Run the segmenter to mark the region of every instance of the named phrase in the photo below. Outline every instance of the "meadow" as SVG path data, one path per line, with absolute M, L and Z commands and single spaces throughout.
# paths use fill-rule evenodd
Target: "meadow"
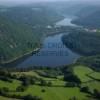
M 24 96 L 29 94 L 33 96 L 37 96 L 42 98 L 44 100 L 73 100 L 73 98 L 77 98 L 77 100 L 89 100 L 93 98 L 89 97 L 90 95 L 90 94 L 83 92 L 80 91 L 80 87 L 68 87 L 64 85 L 67 83 L 67 82 L 63 80 L 63 74 L 61 75 L 59 75 L 55 78 L 51 78 L 40 75 L 39 75 L 38 71 L 45 72 L 44 70 L 31 70 L 33 71 L 19 72 L 12 72 L 12 75 L 16 75 L 18 77 L 24 76 L 33 77 L 37 77 L 37 78 L 45 80 L 47 82 L 52 82 L 52 85 L 50 86 L 41 86 L 37 81 L 35 84 L 27 86 L 27 89 L 26 87 L 25 91 L 20 92 L 16 91 L 16 88 L 21 85 L 22 82 L 18 80 L 14 79 L 11 79 L 14 81 L 10 82 L 7 82 L 0 80 L 0 88 L 5 87 L 9 89 L 10 91 L 7 93 L 10 95 L 17 95 Z M 98 79 L 100 75 L 100 73 L 98 72 L 93 71 L 91 68 L 84 66 L 80 65 L 78 66 L 74 66 L 73 69 L 73 73 L 78 76 L 79 80 L 80 79 L 82 83 L 81 82 L 81 87 L 87 86 L 92 93 L 94 89 L 98 89 L 96 90 L 100 91 L 100 81 L 98 81 L 88 76 L 89 75 L 93 76 L 94 78 Z M 7 99 L 1 96 L 0 99 L 1 100 L 10 100 L 8 99 Z

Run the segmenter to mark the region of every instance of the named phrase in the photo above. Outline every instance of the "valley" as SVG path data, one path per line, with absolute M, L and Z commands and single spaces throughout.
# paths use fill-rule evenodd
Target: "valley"
M 12 5 L 6 6 L 0 6 L 0 100 L 99 100 L 100 98 L 100 31 L 99 14 L 100 10 L 98 5 L 74 2 L 40 2 L 42 3 L 37 3 L 21 5 L 11 6 Z

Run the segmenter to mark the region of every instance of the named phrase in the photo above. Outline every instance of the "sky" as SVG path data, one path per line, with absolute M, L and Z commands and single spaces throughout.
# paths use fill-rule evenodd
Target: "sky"
M 50 1 L 48 2 L 53 1 L 81 1 L 88 2 L 86 1 L 91 2 L 99 2 L 100 0 L 0 0 L 0 5 L 13 3 L 17 3 L 21 4 L 25 3 L 38 2 L 42 1 L 40 2 L 45 1 Z
M 39 2 L 39 1 L 97 1 L 97 0 L 0 0 L 0 3 L 7 3 L 7 2 Z M 99 0 L 98 1 L 99 1 Z

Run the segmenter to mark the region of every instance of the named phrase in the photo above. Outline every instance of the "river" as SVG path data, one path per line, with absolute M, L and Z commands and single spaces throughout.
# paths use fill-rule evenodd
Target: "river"
M 76 25 L 71 23 L 72 20 L 73 19 L 68 17 L 56 23 L 56 26 L 78 26 Z
M 30 56 L 22 62 L 17 65 L 17 67 L 22 67 L 20 68 L 25 67 L 40 66 L 46 66 L 53 67 L 65 65 L 71 64 L 80 57 L 79 55 L 73 52 L 64 46 L 61 40 L 62 35 L 65 34 L 69 34 L 67 33 L 60 33 L 62 34 L 58 34 L 51 36 L 49 36 L 44 39 L 42 49 L 41 47 L 40 51 L 35 54 L 34 54 L 31 56 Z M 58 25 L 63 26 L 63 25 L 66 26 L 76 26 L 70 22 L 72 21 L 70 20 L 73 20 L 69 18 L 65 18 L 65 19 L 58 22 L 56 23 L 57 27 Z

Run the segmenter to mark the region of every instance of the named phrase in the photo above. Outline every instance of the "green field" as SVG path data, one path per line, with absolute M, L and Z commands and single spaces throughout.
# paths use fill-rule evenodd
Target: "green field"
M 86 98 L 86 94 L 85 93 L 81 93 L 79 89 L 80 88 L 74 87 L 76 88 L 72 88 L 62 87 L 64 86 L 64 82 L 63 81 L 59 81 L 55 80 L 54 79 L 53 84 L 56 86 L 52 87 L 48 87 L 44 86 L 42 87 L 37 85 L 33 85 L 29 86 L 27 90 L 24 92 L 13 92 L 15 91 L 11 92 L 10 93 L 10 94 L 14 94 L 23 96 L 29 94 L 41 97 L 44 99 L 42 100 L 52 100 L 53 97 L 53 100 L 66 100 L 70 99 L 70 98 L 75 96 L 76 97 L 80 99 L 78 100 L 86 99 L 84 100 L 88 100 L 88 98 Z M 13 87 L 16 88 L 14 87 L 18 86 L 18 83 L 14 84 L 15 83 L 10 84 L 6 83 L 3 83 L 4 84 L 0 87 L 7 87 L 11 89 L 11 90 L 16 90 L 14 89 L 13 89 Z M 45 89 L 45 91 L 43 94 L 42 89 Z M 5 100 L 9 100 L 10 99 L 3 99 Z M 1 86 L 2 82 L 0 82 L 0 84 Z M 0 99 L 0 100 L 4 100 L 2 99 Z
M 93 89 L 98 89 L 100 92 L 100 82 L 94 80 L 87 75 L 89 75 L 95 78 L 96 79 L 100 79 L 99 75 L 100 77 L 100 73 L 98 72 L 96 72 L 89 68 L 85 66 L 77 66 L 75 67 L 74 68 L 74 72 L 81 80 L 83 82 L 83 86 L 88 86 L 92 92 Z
M 17 87 L 22 83 L 19 81 L 15 80 L 14 79 L 12 83 L 8 82 L 0 81 L 0 88 L 5 87 L 6 87 L 13 91 L 16 90 L 16 86 Z
M 89 68 L 84 66 L 78 66 L 74 68 L 74 72 L 76 76 L 77 75 L 81 80 L 83 82 L 91 81 L 92 79 L 88 77 L 87 78 L 87 74 L 88 74 L 92 72 L 93 72 L 92 69 Z
M 96 79 L 99 79 L 100 81 L 100 73 L 99 72 L 95 72 L 91 74 L 90 75 L 90 76 Z
M 18 77 L 25 75 L 28 76 L 34 76 L 44 80 L 48 82 L 48 81 L 52 82 L 52 86 L 48 87 L 49 86 L 41 86 L 37 84 L 39 83 L 37 83 L 34 85 L 29 85 L 25 91 L 23 92 L 16 92 L 16 88 L 21 85 L 21 81 L 13 79 L 13 82 L 9 83 L 10 82 L 0 81 L 0 88 L 5 87 L 9 88 L 10 90 L 9 94 L 12 95 L 19 95 L 24 96 L 30 94 L 33 96 L 38 96 L 42 98 L 44 100 L 68 100 L 73 97 L 75 97 L 79 100 L 88 100 L 92 99 L 86 96 L 88 95 L 89 97 L 89 94 L 88 93 L 80 92 L 80 88 L 78 87 L 65 87 L 65 83 L 66 83 L 63 79 L 63 75 L 60 75 L 56 78 L 49 78 L 41 76 L 36 72 L 41 71 L 45 72 L 43 71 L 45 70 L 33 70 L 35 71 L 21 72 L 13 72 L 12 74 L 17 76 Z M 75 75 L 77 75 L 80 79 L 82 83 L 81 86 L 88 86 L 90 91 L 92 92 L 94 88 L 95 89 L 96 89 L 100 91 L 100 82 L 92 79 L 93 78 L 88 77 L 89 74 L 94 77 L 97 78 L 99 78 L 100 73 L 98 72 L 93 71 L 93 70 L 88 67 L 84 66 L 75 66 L 74 68 L 73 66 L 73 71 Z M 0 100 L 10 100 L 12 99 L 5 98 L 4 99 L 1 95 Z M 45 90 L 45 92 L 42 92 L 42 90 Z
M 13 99 L 0 96 L 0 100 L 16 100 L 18 99 Z
M 81 93 L 80 92 L 78 88 L 73 88 L 75 89 L 71 88 L 59 87 L 45 87 L 35 86 L 31 86 L 27 89 L 28 90 L 21 94 L 24 95 L 28 93 L 34 95 L 39 96 L 43 98 L 43 100 L 53 100 L 51 99 L 56 100 L 67 100 L 74 96 L 82 100 L 82 99 L 86 99 L 85 94 Z M 40 91 L 43 89 L 45 89 L 45 92 L 43 93 Z

